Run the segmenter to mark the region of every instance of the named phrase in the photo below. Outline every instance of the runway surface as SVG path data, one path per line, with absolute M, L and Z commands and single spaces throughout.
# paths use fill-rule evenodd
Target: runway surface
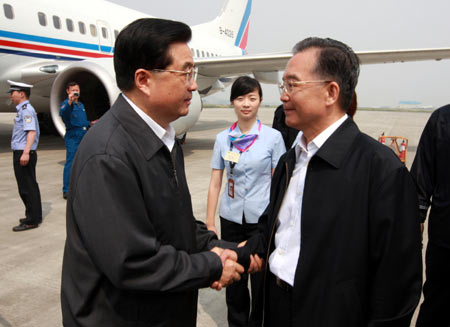
M 44 221 L 38 229 L 18 233 L 12 232 L 11 228 L 18 224 L 18 219 L 24 217 L 24 208 L 19 196 L 13 170 L 10 143 L 14 114 L 1 114 L 0 118 L 0 326 L 4 327 L 17 326 L 44 327 L 61 326 L 60 299 L 60 285 L 62 257 L 65 238 L 65 201 L 62 197 L 62 177 L 65 154 L 64 142 L 62 138 L 53 136 L 43 136 L 40 141 L 38 152 L 37 177 L 41 192 Z M 203 110 L 198 123 L 188 134 L 186 143 L 183 147 L 185 158 L 186 172 L 192 198 L 194 213 L 198 220 L 205 220 L 207 191 L 210 177 L 210 159 L 216 134 L 231 125 L 235 120 L 234 110 L 227 108 L 221 109 L 209 108 Z M 362 131 L 377 139 L 383 131 L 386 135 L 405 136 L 410 140 L 407 156 L 407 167 L 411 165 L 422 130 L 431 113 L 358 111 L 354 119 Z M 218 292 L 208 289 L 200 290 L 198 317 L 198 327 L 226 326 L 226 309 L 224 291 Z M 274 108 L 260 108 L 259 117 L 263 123 L 271 126 Z

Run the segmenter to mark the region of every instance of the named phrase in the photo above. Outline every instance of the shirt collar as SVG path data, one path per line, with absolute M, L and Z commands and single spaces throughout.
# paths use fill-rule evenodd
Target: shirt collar
M 302 151 L 311 153 L 311 156 L 314 155 L 327 140 L 342 124 L 349 116 L 345 113 L 343 116 L 328 127 L 318 135 L 307 145 L 305 144 L 302 131 L 299 131 L 295 143 L 296 143 L 295 148 L 297 158 Z
M 175 131 L 173 127 L 169 123 L 169 127 L 166 129 L 161 126 L 157 123 L 149 116 L 143 111 L 127 97 L 122 92 L 122 95 L 125 99 L 135 111 L 144 121 L 152 130 L 157 136 L 167 147 L 171 151 L 173 147 L 175 140 Z
M 29 102 L 29 100 L 24 100 L 26 101 L 23 101 L 17 105 L 16 104 L 16 109 L 17 111 L 21 110 L 21 109 L 24 104 L 28 104 Z

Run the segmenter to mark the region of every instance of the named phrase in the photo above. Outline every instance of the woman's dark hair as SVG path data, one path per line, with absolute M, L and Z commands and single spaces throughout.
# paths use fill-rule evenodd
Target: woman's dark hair
M 241 76 L 236 79 L 232 85 L 231 90 L 230 98 L 230 102 L 232 102 L 238 97 L 247 94 L 256 90 L 257 90 L 262 101 L 262 89 L 260 83 L 255 79 L 248 76 Z
M 168 20 L 152 18 L 144 18 L 132 22 L 121 31 L 116 39 L 114 53 L 114 67 L 116 75 L 116 81 L 119 88 L 124 91 L 130 91 L 134 86 L 134 74 L 140 68 L 149 70 L 154 69 L 163 69 L 172 63 L 173 58 L 169 54 L 168 50 L 171 44 L 176 43 L 186 43 L 190 41 L 192 33 L 189 26 L 180 22 Z

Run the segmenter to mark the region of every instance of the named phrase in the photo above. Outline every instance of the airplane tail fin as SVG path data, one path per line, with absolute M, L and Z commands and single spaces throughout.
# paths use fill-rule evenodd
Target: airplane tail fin
M 215 32 L 221 39 L 233 44 L 235 46 L 241 48 L 244 53 L 247 45 L 249 27 L 249 23 L 252 4 L 252 0 L 227 0 L 223 6 L 220 14 L 213 22 L 215 25 L 216 30 Z

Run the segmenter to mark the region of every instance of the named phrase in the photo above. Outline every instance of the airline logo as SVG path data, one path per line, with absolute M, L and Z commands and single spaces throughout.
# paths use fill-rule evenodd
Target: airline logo
M 5 53 L 40 58 L 62 60 L 82 60 L 88 58 L 107 58 L 113 56 L 113 48 L 111 47 L 88 43 L 39 36 L 0 30 L 0 52 Z

